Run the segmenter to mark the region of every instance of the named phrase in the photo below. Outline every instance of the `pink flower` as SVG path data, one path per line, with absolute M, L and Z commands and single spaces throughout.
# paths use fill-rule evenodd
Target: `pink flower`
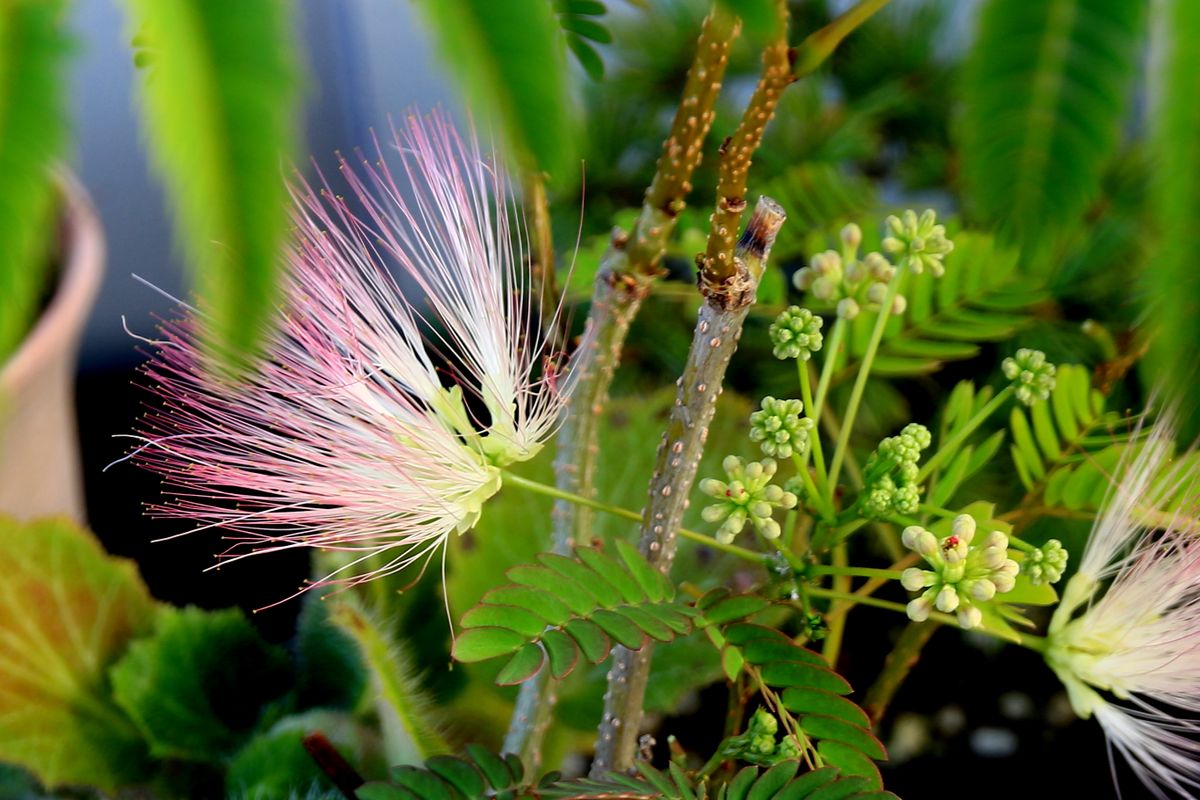
M 1067 688 L 1074 710 L 1084 718 L 1094 715 L 1112 743 L 1155 797 L 1165 798 L 1167 789 L 1192 797 L 1200 786 L 1200 649 L 1200 529 L 1195 514 L 1200 505 L 1200 461 L 1190 452 L 1171 462 L 1174 438 L 1169 414 L 1164 416 L 1140 443 L 1134 436 L 1103 512 L 1096 521 L 1076 575 L 1072 577 L 1050 624 L 1046 657 Z
M 357 218 L 326 183 L 318 192 L 302 182 L 293 190 L 295 234 L 279 324 L 252 376 L 232 384 L 204 369 L 194 318 L 165 325 L 158 351 L 143 370 L 163 403 L 144 417 L 134 460 L 159 474 L 175 499 L 151 507 L 151 514 L 197 520 L 195 531 L 219 527 L 232 543 L 224 560 L 300 546 L 343 552 L 342 567 L 319 583 L 353 584 L 404 568 L 433 554 L 453 531 L 464 532 L 478 519 L 483 505 L 501 486 L 501 467 L 533 457 L 557 428 L 572 376 L 555 366 L 540 324 L 538 298 L 531 297 L 520 229 L 505 176 L 482 157 L 475 140 L 464 141 L 443 118 L 409 119 L 402 133 L 393 133 L 402 169 L 393 175 L 376 141 L 376 164 L 339 164 L 353 196 L 367 212 Z M 428 321 L 387 269 L 390 263 L 426 296 Z

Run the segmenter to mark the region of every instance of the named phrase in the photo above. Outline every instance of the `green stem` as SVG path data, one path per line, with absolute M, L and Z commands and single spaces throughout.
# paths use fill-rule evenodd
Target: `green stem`
M 827 621 L 828 625 L 823 645 L 822 654 L 829 665 L 836 670 L 845 628 L 847 615 L 843 615 Z M 833 569 L 847 569 L 848 555 L 845 545 L 839 545 L 833 549 Z M 850 576 L 843 574 L 833 575 L 833 585 L 835 591 L 848 593 L 851 587 Z
M 873 723 L 879 723 L 895 695 L 919 659 L 922 650 L 937 629 L 936 626 L 914 622 L 910 622 L 887 657 L 883 669 L 866 693 L 863 708 L 868 714 Z
M 888 4 L 889 0 L 862 0 L 824 27 L 809 35 L 796 49 L 794 73 L 797 77 L 808 75 L 817 69 L 832 53 L 842 40 L 865 22 L 878 11 Z
M 977 430 L 979 426 L 1008 400 L 1014 392 L 1012 384 L 999 392 L 964 425 L 960 428 L 945 442 L 940 445 L 938 452 L 923 465 L 918 473 L 917 482 L 922 483 L 940 465 L 949 457 L 954 454 L 967 438 Z
M 815 399 L 815 404 L 812 409 L 813 415 L 819 417 L 824 406 L 824 401 L 832 383 L 833 372 L 841 345 L 845 336 L 846 326 L 845 320 L 839 316 L 835 321 L 826 345 L 823 349 L 825 353 Z
M 899 580 L 901 576 L 901 571 L 892 569 L 844 566 L 816 564 L 808 567 L 807 572 L 811 575 L 834 575 L 870 578 L 881 578 L 889 580 Z
M 798 368 L 802 399 L 806 418 L 814 424 L 809 434 L 810 448 L 817 477 L 817 485 L 823 496 L 830 500 L 828 493 L 828 479 L 820 437 L 820 431 L 811 389 L 810 361 L 797 359 Z
M 630 521 L 640 522 L 644 519 L 641 513 L 569 492 L 507 471 L 502 471 L 502 481 L 539 494 L 596 510 Z M 684 528 L 679 528 L 679 535 L 697 542 L 703 545 L 758 564 L 763 564 L 769 560 L 769 556 L 732 544 L 723 543 L 710 536 Z
M 864 605 L 888 610 L 907 615 L 907 608 L 905 604 L 879 599 L 872 596 L 815 587 L 809 587 L 806 592 L 812 597 L 819 597 L 827 599 L 844 601 L 852 605 Z M 1045 637 L 1017 632 L 1018 641 L 1014 642 L 1008 634 L 991 630 L 985 626 L 973 630 L 1011 643 L 1015 643 L 1038 652 L 1044 652 L 1047 647 Z M 935 611 L 930 614 L 928 621 L 950 626 L 959 627 L 956 616 Z
M 885 296 L 882 301 L 878 317 L 859 368 L 849 401 L 841 422 L 842 428 L 832 459 L 830 470 L 830 486 L 836 486 L 842 462 L 849 444 L 849 439 L 870 372 L 871 367 L 883 337 L 894 299 L 898 291 L 901 276 L 898 272 L 889 283 Z

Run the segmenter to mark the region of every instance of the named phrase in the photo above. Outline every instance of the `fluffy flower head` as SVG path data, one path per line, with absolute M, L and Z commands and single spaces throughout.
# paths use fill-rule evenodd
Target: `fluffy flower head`
M 434 552 L 452 532 L 469 529 L 500 484 L 500 467 L 532 457 L 556 429 L 572 378 L 556 364 L 540 328 L 538 299 L 531 297 L 521 238 L 504 175 L 441 117 L 408 120 L 403 132 L 392 132 L 402 169 L 393 174 L 377 141 L 374 163 L 339 164 L 359 214 L 326 183 L 317 191 L 302 182 L 293 190 L 295 232 L 279 322 L 251 374 L 233 384 L 205 369 L 193 318 L 169 324 L 145 372 L 162 402 L 142 423 L 135 460 L 164 476 L 165 487 L 179 499 L 150 507 L 153 514 L 197 520 L 198 529 L 221 528 L 232 542 L 226 558 L 300 546 L 344 552 L 345 564 L 329 582 L 354 583 L 402 569 Z
M 1171 461 L 1173 448 L 1170 422 L 1158 422 L 1145 437 L 1139 429 L 1118 471 L 1104 511 L 1095 523 L 1077 573 L 1069 581 L 1049 629 L 1046 660 L 1064 682 L 1075 711 L 1084 718 L 1095 716 L 1110 740 L 1155 797 L 1168 797 L 1167 790 L 1192 797 L 1200 790 L 1200 743 L 1196 738 L 1200 705 L 1200 529 L 1196 516 L 1200 475 L 1193 452 Z

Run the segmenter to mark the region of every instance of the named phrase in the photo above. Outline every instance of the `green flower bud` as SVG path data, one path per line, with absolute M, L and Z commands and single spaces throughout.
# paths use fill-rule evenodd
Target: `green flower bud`
M 773 351 L 775 357 L 781 359 L 798 358 L 802 360 L 809 360 L 812 353 L 820 350 L 823 343 L 822 333 L 823 319 L 807 309 L 796 306 L 791 306 L 779 315 L 769 328 L 769 335 L 774 346 Z
M 1002 369 L 1006 377 L 1013 382 L 1018 400 L 1026 406 L 1031 406 L 1040 401 L 1047 400 L 1055 386 L 1055 366 L 1047 361 L 1044 352 L 1025 348 L 1018 350 L 1014 357 L 1006 358 L 1002 363 Z
M 936 223 L 936 213 L 932 210 L 926 210 L 919 218 L 913 210 L 907 210 L 901 217 L 889 216 L 886 220 L 889 236 L 882 241 L 883 248 L 896 257 L 897 266 L 918 275 L 927 269 L 936 277 L 940 277 L 944 272 L 943 257 L 953 249 L 953 243 L 945 237 L 945 227 Z
M 1051 539 L 1044 545 L 1027 554 L 1022 566 L 1022 571 L 1029 576 L 1030 582 L 1035 586 L 1047 583 L 1052 584 L 1058 582 L 1061 578 L 1068 562 L 1069 554 L 1059 540 Z
M 753 412 L 750 416 L 750 439 L 759 443 L 762 450 L 766 455 L 781 458 L 790 458 L 794 453 L 802 455 L 807 452 L 809 445 L 809 433 L 814 427 L 813 421 L 801 416 L 804 407 L 799 399 L 779 400 L 772 397 L 766 397 L 761 402 L 761 410 Z

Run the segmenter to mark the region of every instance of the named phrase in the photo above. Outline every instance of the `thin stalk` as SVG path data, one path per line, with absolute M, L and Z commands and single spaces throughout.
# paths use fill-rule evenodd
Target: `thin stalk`
M 534 296 L 540 299 L 542 308 L 549 314 L 558 307 L 558 294 L 548 196 L 543 173 L 533 171 L 525 173 L 523 181 L 523 202 L 526 218 L 530 224 L 530 263 L 531 289 Z
M 828 575 L 871 578 L 878 578 L 886 580 L 899 580 L 901 576 L 901 571 L 893 569 L 860 567 L 816 564 L 809 566 L 807 570 L 808 574 L 816 576 L 823 575 Z
M 824 348 L 825 354 L 819 379 L 815 398 L 814 415 L 820 415 L 824 407 L 824 401 L 831 386 L 834 368 L 838 354 L 844 339 L 847 325 L 843 317 L 837 316 Z
M 861 596 L 857 594 L 814 587 L 807 588 L 809 596 L 846 601 L 854 605 L 864 605 L 883 609 L 907 615 L 907 608 L 905 604 L 884 600 L 869 596 Z M 1018 640 L 1014 642 L 1010 635 L 992 630 L 984 626 L 973 630 L 1011 643 L 1015 643 L 1038 652 L 1044 652 L 1047 647 L 1045 637 L 1017 632 Z M 927 621 L 949 626 L 960 627 L 955 616 L 935 611 L 931 613 Z
M 588 320 L 588 348 L 575 354 L 577 382 L 560 430 L 554 468 L 558 487 L 587 497 L 594 493 L 599 424 L 630 326 L 661 269 L 660 263 L 691 188 L 691 178 L 703 155 L 703 146 L 714 118 L 715 103 L 722 84 L 732 43 L 740 31 L 740 21 L 717 4 L 703 23 L 679 105 L 638 218 L 630 232 L 615 230 L 597 273 Z M 545 671 L 522 685 L 504 745 L 506 751 L 517 754 L 531 773 L 539 772 L 542 740 L 550 722 L 555 699 L 555 681 Z M 593 508 L 556 501 L 552 515 L 554 552 L 567 553 L 573 542 L 591 541 Z
M 941 443 L 937 453 L 922 466 L 918 474 L 917 482 L 921 484 L 939 466 L 962 445 L 968 437 L 1012 396 L 1015 390 L 1009 385 L 998 393 L 965 424 L 960 428 L 945 442 Z
M 901 634 L 896 644 L 885 660 L 884 667 L 866 693 L 863 707 L 873 724 L 877 724 L 883 717 L 892 700 L 902 684 L 918 661 L 922 650 L 938 628 L 932 625 L 914 622 L 910 622 Z
M 692 343 L 659 449 L 642 521 L 639 550 L 660 572 L 669 573 L 674 559 L 681 522 L 694 481 L 727 366 L 732 357 L 770 249 L 786 215 L 773 200 L 761 198 L 738 248 L 739 283 L 747 289 L 736 298 L 719 293 L 707 295 L 700 309 Z M 653 648 L 649 644 L 636 652 L 619 647 L 614 650 L 592 772 L 595 777 L 610 771 L 624 771 L 633 766 Z
M 823 496 L 832 502 L 828 487 L 828 478 L 821 441 L 816 409 L 812 394 L 810 370 L 811 366 L 809 361 L 797 359 L 802 402 L 804 406 L 806 418 L 813 422 L 813 427 L 810 433 L 810 448 L 817 477 L 817 486 Z
M 573 504 L 582 505 L 624 519 L 637 522 L 643 521 L 643 514 L 635 511 L 571 493 L 543 483 L 523 477 L 505 470 L 502 474 L 504 482 L 540 494 Z M 762 564 L 769 560 L 770 556 L 729 543 L 723 543 L 713 537 L 685 528 L 680 527 L 677 532 L 681 536 L 703 545 L 754 563 Z
M 796 50 L 794 72 L 798 77 L 810 74 L 831 55 L 842 40 L 865 22 L 878 11 L 888 4 L 889 0 L 862 0 L 824 27 L 808 36 Z
M 827 620 L 827 629 L 822 649 L 822 654 L 829 665 L 835 669 L 838 661 L 846 623 L 846 616 L 842 615 L 836 619 Z M 833 548 L 833 569 L 847 569 L 848 555 L 844 544 Z M 833 576 L 833 590 L 848 593 L 851 586 L 851 578 L 843 573 Z
M 830 470 L 830 486 L 836 486 L 842 463 L 849 444 L 849 439 L 870 372 L 871 367 L 883 337 L 894 299 L 898 291 L 901 276 L 898 272 L 889 283 L 885 296 L 882 301 L 878 317 L 859 368 L 849 401 L 842 419 L 842 429 L 832 459 Z

